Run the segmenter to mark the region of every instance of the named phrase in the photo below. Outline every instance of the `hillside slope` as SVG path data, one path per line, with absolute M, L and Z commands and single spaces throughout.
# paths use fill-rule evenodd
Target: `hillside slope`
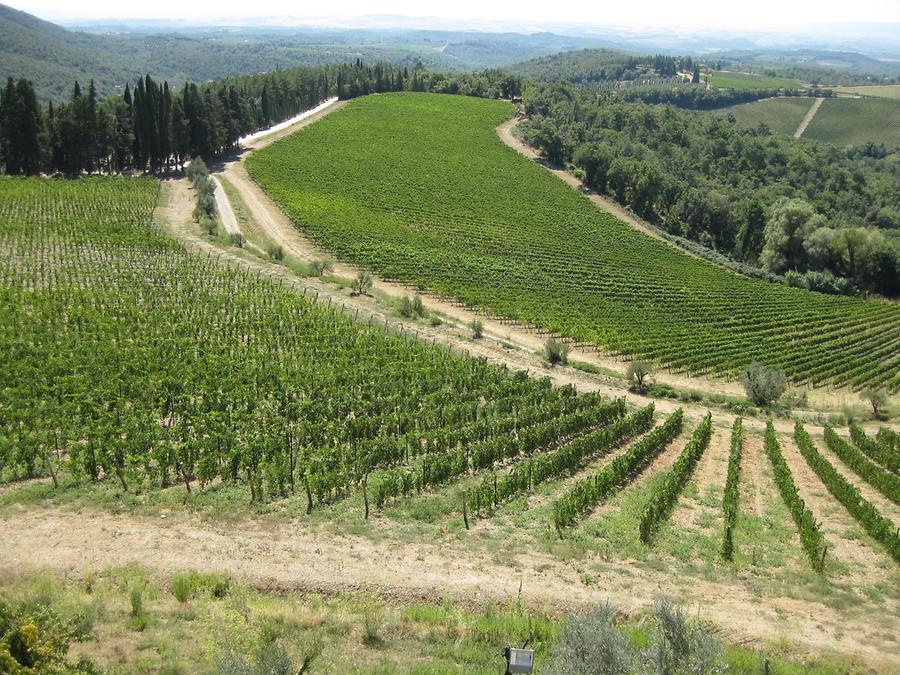
M 274 144 L 246 159 L 249 172 L 305 231 L 342 258 L 371 267 L 384 277 L 402 280 L 524 322 L 545 326 L 553 332 L 631 356 L 650 358 L 680 370 L 731 375 L 755 359 L 784 366 L 793 379 L 900 387 L 896 346 L 900 336 L 900 305 L 823 295 L 778 285 L 744 279 L 713 265 L 682 254 L 596 209 L 586 198 L 501 143 L 494 128 L 511 114 L 513 108 L 501 102 L 433 95 L 391 94 L 358 99 L 313 127 Z

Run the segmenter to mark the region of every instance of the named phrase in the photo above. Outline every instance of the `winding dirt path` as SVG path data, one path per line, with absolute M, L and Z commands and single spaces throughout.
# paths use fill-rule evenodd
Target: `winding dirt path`
M 216 176 L 211 176 L 215 186 L 214 195 L 217 209 L 220 220 L 227 233 L 237 235 L 241 234 L 232 206 L 219 180 Z
M 183 240 L 232 264 L 244 265 L 314 294 L 322 301 L 336 302 L 359 312 L 361 316 L 397 330 L 412 331 L 420 339 L 433 341 L 519 369 L 550 378 L 557 385 L 573 384 L 581 391 L 599 391 L 611 397 L 626 397 L 631 404 L 644 405 L 654 401 L 658 414 L 667 415 L 682 406 L 688 419 L 699 420 L 708 412 L 705 406 L 664 399 L 652 399 L 629 392 L 624 380 L 605 375 L 588 373 L 569 367 L 550 368 L 540 355 L 548 334 L 484 315 L 445 298 L 425 294 L 427 308 L 441 315 L 445 323 L 437 327 L 400 321 L 394 317 L 390 301 L 417 292 L 408 286 L 374 277 L 373 296 L 350 296 L 333 285 L 316 278 L 299 279 L 283 266 L 218 247 L 197 233 L 190 222 L 192 205 L 186 181 L 164 181 L 158 219 L 171 224 L 170 231 Z M 249 175 L 238 155 L 217 168 L 233 187 L 249 213 L 255 227 L 265 238 L 282 246 L 289 256 L 301 261 L 330 258 L 329 253 L 307 238 L 282 210 Z M 657 372 L 657 381 L 679 388 L 740 397 L 744 392 L 737 382 L 694 378 L 673 373 Z M 284 136 L 298 131 L 346 105 L 346 101 L 335 101 L 294 124 L 269 134 L 260 133 L 246 145 L 245 151 L 262 148 Z M 593 349 L 572 349 L 572 358 L 622 374 L 626 366 L 624 362 Z M 351 279 L 358 271 L 355 266 L 335 261 L 334 275 Z M 476 317 L 483 322 L 485 339 L 472 341 L 468 327 Z M 714 414 L 715 424 L 731 426 L 735 415 L 717 410 Z M 748 430 L 763 430 L 765 425 L 762 420 L 749 418 L 744 423 Z M 511 130 L 516 120 L 509 120 L 497 131 L 514 139 Z M 777 419 L 776 428 L 784 433 L 792 430 L 792 422 Z M 564 172 L 559 172 L 561 178 L 576 187 L 577 179 Z M 536 156 L 534 151 L 515 139 L 527 156 Z M 811 431 L 818 427 L 809 425 Z
M 794 138 L 800 138 L 806 130 L 825 100 L 824 98 L 815 98 L 812 104 L 794 134 Z

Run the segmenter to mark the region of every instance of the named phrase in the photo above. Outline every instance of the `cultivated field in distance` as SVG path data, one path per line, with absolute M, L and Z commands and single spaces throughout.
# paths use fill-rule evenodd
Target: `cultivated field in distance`
M 715 71 L 708 74 L 709 85 L 714 88 L 757 89 L 776 89 L 781 88 L 792 89 L 803 88 L 807 86 L 804 81 L 796 79 L 748 73 L 725 71 Z
M 778 97 L 739 105 L 721 110 L 715 110 L 710 114 L 733 114 L 739 125 L 752 129 L 756 128 L 763 122 L 772 132 L 790 136 L 794 134 L 813 103 L 813 99 L 808 97 Z
M 825 100 L 806 130 L 803 137 L 830 143 L 839 146 L 856 145 L 868 143 L 883 143 L 889 148 L 900 148 L 900 100 L 892 100 L 885 98 L 836 98 Z

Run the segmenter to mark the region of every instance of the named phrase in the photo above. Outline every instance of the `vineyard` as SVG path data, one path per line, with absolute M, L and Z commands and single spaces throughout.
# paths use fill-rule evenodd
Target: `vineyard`
M 155 229 L 150 221 L 160 185 L 154 180 L 96 179 L 65 181 L 2 179 L 0 198 L 0 368 L 4 374 L 0 404 L 0 477 L 7 479 L 44 474 L 58 482 L 61 473 L 83 481 L 110 478 L 129 491 L 183 484 L 187 492 L 219 481 L 246 484 L 254 502 L 305 493 L 310 508 L 348 493 L 372 471 L 419 464 L 425 472 L 417 487 L 437 484 L 439 468 L 459 447 L 472 448 L 471 461 L 483 469 L 510 455 L 530 453 L 559 439 L 614 423 L 625 411 L 622 402 L 585 395 L 516 373 L 353 321 L 335 307 L 324 307 L 253 273 L 222 267 L 208 257 L 193 255 Z
M 824 295 L 737 276 L 710 263 L 688 257 L 597 209 L 585 198 L 502 144 L 493 129 L 513 112 L 508 103 L 439 95 L 389 94 L 355 100 L 338 113 L 247 158 L 249 172 L 307 234 L 345 260 L 371 268 L 382 276 L 415 285 L 502 317 L 543 328 L 586 345 L 594 345 L 627 358 L 649 358 L 673 370 L 732 377 L 754 360 L 783 367 L 793 381 L 900 390 L 900 305 Z
M 868 581 L 849 576 L 845 549 L 831 549 L 835 537 L 815 520 L 825 511 L 803 501 L 809 491 L 808 474 L 770 427 L 763 447 L 738 419 L 730 429 L 715 426 L 714 416 L 678 409 L 663 417 L 654 408 L 563 387 L 358 320 L 337 302 L 320 303 L 294 287 L 187 249 L 157 228 L 152 217 L 161 187 L 153 179 L 89 178 L 70 180 L 0 178 L 0 449 L 0 507 L 20 507 L 15 479 L 36 477 L 43 495 L 66 495 L 83 486 L 88 501 L 104 488 L 143 497 L 177 495 L 177 502 L 202 503 L 224 485 L 237 513 L 255 507 L 258 519 L 271 507 L 291 513 L 286 526 L 317 541 L 301 550 L 331 545 L 329 525 L 344 537 L 349 523 L 402 550 L 409 535 L 440 540 L 442 575 L 450 562 L 472 571 L 495 539 L 504 551 L 556 547 L 580 568 L 583 587 L 564 581 L 569 592 L 584 593 L 613 559 L 642 575 L 662 569 L 649 588 L 671 576 L 689 587 L 714 577 L 724 593 L 740 593 L 745 579 L 773 590 L 776 602 L 781 584 L 815 593 L 828 583 L 858 599 L 860 612 L 892 612 L 900 553 L 892 499 L 896 497 L 897 433 L 886 427 L 875 433 L 856 425 L 813 439 L 798 423 L 794 439 L 800 456 L 861 533 L 848 546 L 875 550 Z M 225 540 L 249 536 L 239 526 L 219 528 Z M 381 572 L 368 561 L 365 583 Z M 772 477 L 753 463 L 767 458 Z M 643 580 L 627 576 L 628 594 Z M 763 514 L 752 504 L 761 497 L 768 506 Z M 187 555 L 207 553 L 208 540 Z M 103 547 L 118 537 L 98 537 Z M 454 536 L 460 546 L 445 552 Z M 282 560 L 282 549 L 266 544 Z M 756 500 L 741 492 L 752 487 Z

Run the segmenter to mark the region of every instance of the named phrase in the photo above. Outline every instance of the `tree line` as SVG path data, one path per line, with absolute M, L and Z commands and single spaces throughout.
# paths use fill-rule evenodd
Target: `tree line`
M 668 105 L 623 102 L 620 98 L 564 83 L 529 86 L 522 101 L 528 120 L 523 124 L 526 140 L 552 162 L 570 166 L 589 187 L 608 195 L 669 234 L 687 238 L 740 263 L 759 268 L 791 284 L 825 292 L 840 293 L 873 292 L 892 297 L 900 294 L 900 240 L 890 234 L 900 226 L 900 168 L 890 148 L 867 146 L 845 149 L 771 134 L 767 128 L 745 129 L 725 115 L 700 115 Z
M 0 95 L 0 170 L 10 175 L 110 173 L 130 171 L 162 173 L 183 168 L 189 157 L 213 158 L 236 148 L 241 137 L 297 114 L 332 96 L 345 99 L 367 94 L 394 91 L 432 91 L 488 97 L 512 97 L 521 94 L 521 79 L 495 70 L 450 76 L 425 70 L 419 63 L 411 69 L 380 63 L 366 65 L 358 61 L 346 64 L 309 66 L 233 78 L 200 85 L 189 83 L 177 91 L 147 75 L 125 86 L 123 94 L 100 99 L 93 81 L 85 88 L 75 81 L 70 99 L 65 104 L 41 106 L 30 80 L 9 78 Z

